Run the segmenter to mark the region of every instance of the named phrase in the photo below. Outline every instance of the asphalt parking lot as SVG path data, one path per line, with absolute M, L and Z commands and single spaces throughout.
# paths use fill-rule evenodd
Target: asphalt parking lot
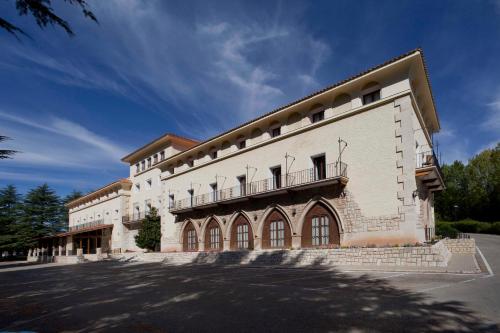
M 235 331 L 314 332 L 495 332 L 500 331 L 500 280 L 494 272 L 500 270 L 500 237 L 478 235 L 477 242 L 492 270 L 481 274 L 452 274 L 389 272 L 371 272 L 282 268 L 249 268 L 194 266 L 172 267 L 154 263 L 130 263 L 108 262 L 64 266 L 44 265 L 0 268 L 0 331 L 75 332 L 191 332 L 196 331 L 219 332 Z

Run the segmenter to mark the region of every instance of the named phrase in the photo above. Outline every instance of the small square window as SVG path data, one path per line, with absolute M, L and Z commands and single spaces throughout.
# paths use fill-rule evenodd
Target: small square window
M 144 171 L 146 167 L 146 163 L 147 162 L 143 161 L 141 163 L 141 171 Z
M 191 159 L 187 161 L 187 163 L 189 167 L 193 167 L 194 164 L 192 159 Z
M 380 100 L 380 90 L 377 90 L 370 93 L 363 95 L 363 105 L 364 105 Z
M 324 120 L 324 111 L 319 111 L 321 112 L 314 113 L 312 118 L 312 122 L 314 123 Z
M 281 133 L 281 127 L 279 127 L 272 129 L 271 134 L 271 135 L 273 138 L 279 136 Z
M 246 146 L 246 140 L 243 140 L 239 142 L 239 149 L 244 149 Z
M 210 153 L 212 159 L 216 159 L 217 157 L 217 151 L 215 150 Z

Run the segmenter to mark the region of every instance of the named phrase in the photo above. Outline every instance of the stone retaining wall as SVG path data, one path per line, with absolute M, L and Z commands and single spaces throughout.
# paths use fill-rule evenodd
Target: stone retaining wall
M 473 239 L 447 239 L 449 238 L 442 240 L 443 243 L 451 253 L 468 254 L 475 254 L 476 250 L 475 240 Z
M 451 254 L 442 241 L 431 246 L 413 247 L 360 248 L 332 249 L 273 250 L 253 251 L 199 252 L 146 253 L 129 253 L 111 256 L 112 258 L 123 261 L 161 262 L 172 265 L 195 264 L 251 265 L 266 266 L 278 265 L 291 266 L 316 266 L 359 265 L 429 267 L 446 267 Z

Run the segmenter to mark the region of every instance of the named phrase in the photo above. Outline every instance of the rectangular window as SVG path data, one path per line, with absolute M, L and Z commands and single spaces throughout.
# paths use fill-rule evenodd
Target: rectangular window
M 158 161 L 158 154 L 155 154 L 153 158 L 153 163 L 155 163 L 155 165 Z
M 323 155 L 313 158 L 314 172 L 314 180 L 321 180 L 326 178 L 326 163 L 325 156 Z
M 363 105 L 364 105 L 380 100 L 380 90 L 377 90 L 370 93 L 363 95 Z
M 136 166 L 136 173 L 139 173 L 140 171 L 140 164 L 138 163 L 134 166 Z
M 241 196 L 245 196 L 246 194 L 246 185 L 247 187 L 246 180 L 246 176 L 239 176 L 241 177 L 237 177 L 237 178 L 239 185 L 239 195 Z
M 147 162 L 143 161 L 141 163 L 141 171 L 144 171 L 146 167 L 146 163 Z
M 271 137 L 274 137 L 272 138 L 279 136 L 281 133 L 281 127 L 277 127 L 277 128 L 272 129 L 271 133 Z
M 160 153 L 160 160 L 162 160 L 162 162 L 165 158 L 165 152 L 163 151 L 161 152 Z
M 210 229 L 210 248 L 213 249 L 219 249 L 220 247 L 220 229 L 217 227 Z
M 189 189 L 188 192 L 190 199 L 190 205 L 192 208 L 194 201 L 194 191 L 193 189 Z
M 246 146 L 246 140 L 243 140 L 239 142 L 239 149 L 244 149 Z
M 188 242 L 188 250 L 196 250 L 196 243 L 197 245 L 196 236 L 196 232 L 193 228 L 192 230 L 189 230 L 187 234 Z
M 329 220 L 327 216 L 316 216 L 312 218 L 312 246 L 326 245 L 330 244 L 329 243 Z
M 314 114 L 313 113 L 312 122 L 314 123 L 324 120 L 324 111 L 319 111 L 321 112 L 318 112 Z
M 147 168 L 150 168 L 151 166 L 151 158 L 148 158 L 147 161 Z
M 281 166 L 280 166 L 271 169 L 273 183 L 272 186 L 273 186 L 272 189 L 277 189 L 281 188 L 282 183 L 281 182 Z
M 140 185 L 141 184 L 137 183 L 135 185 L 135 191 L 138 192 L 140 191 Z
M 189 159 L 187 162 L 187 163 L 189 167 L 193 167 L 194 164 L 192 159 Z
M 175 199 L 174 194 L 169 194 L 169 208 L 173 208 L 175 204 L 175 200 L 173 199 Z
M 152 187 L 152 179 L 147 179 L 145 183 L 146 183 L 146 189 L 151 189 Z
M 273 247 L 284 247 L 284 241 L 285 237 L 284 232 L 284 221 L 272 221 L 270 225 L 270 246 Z
M 248 236 L 249 238 L 248 229 L 248 224 L 237 225 L 237 247 L 240 249 L 244 249 L 248 248 L 249 241 Z
M 321 216 L 320 219 L 321 229 L 321 233 L 322 245 L 328 245 L 329 241 L 329 220 L 327 216 Z
M 215 150 L 216 151 L 212 151 L 210 154 L 210 155 L 212 159 L 216 159 L 217 157 L 217 151 Z
M 214 184 L 210 184 L 210 185 L 212 192 L 212 200 L 213 202 L 217 201 L 218 195 L 217 183 L 212 183 Z

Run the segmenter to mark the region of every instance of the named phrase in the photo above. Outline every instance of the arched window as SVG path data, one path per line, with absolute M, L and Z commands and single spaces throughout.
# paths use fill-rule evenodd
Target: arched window
M 275 210 L 269 214 L 264 223 L 263 229 L 262 242 L 262 249 L 275 248 L 287 248 L 291 247 L 291 232 L 290 227 L 286 219 L 281 212 Z
M 305 218 L 302 230 L 302 247 L 318 247 L 334 245 L 340 245 L 340 235 L 337 223 L 333 215 L 321 204 L 315 204 L 306 215 Z
M 233 223 L 231 228 L 231 232 L 230 247 L 232 250 L 249 249 L 253 249 L 253 235 L 250 223 L 245 217 L 245 216 L 240 214 Z
M 188 225 L 184 228 L 183 237 L 183 250 L 186 251 L 197 251 L 198 249 L 198 239 L 197 235 L 196 230 L 192 222 L 188 222 Z
M 223 240 L 221 228 L 216 220 L 212 218 L 209 222 L 206 228 L 205 233 L 205 250 L 209 251 L 210 250 L 220 251 L 223 247 Z

